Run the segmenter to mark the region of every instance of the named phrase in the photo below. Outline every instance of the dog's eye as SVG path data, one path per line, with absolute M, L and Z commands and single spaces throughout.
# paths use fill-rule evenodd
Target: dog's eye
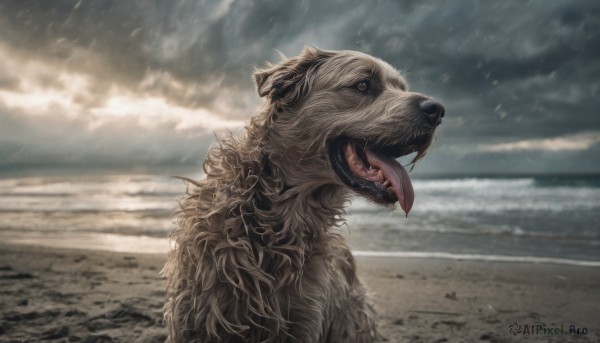
M 365 93 L 363 92 L 368 92 L 370 89 L 370 85 L 369 81 L 364 80 L 359 82 L 355 85 L 355 88 L 359 91 Z

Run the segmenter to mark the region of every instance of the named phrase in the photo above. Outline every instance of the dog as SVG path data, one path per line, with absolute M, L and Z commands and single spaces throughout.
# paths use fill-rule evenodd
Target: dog
M 264 98 L 263 106 L 238 138 L 230 134 L 211 146 L 203 166 L 206 177 L 198 182 L 187 178 L 188 189 L 180 204 L 171 238 L 175 242 L 163 271 L 167 281 L 167 300 L 164 310 L 164 318 L 169 331 L 168 342 L 372 342 L 379 339 L 374 309 L 367 299 L 366 290 L 357 277 L 355 261 L 338 227 L 344 223 L 344 208 L 353 192 L 381 205 L 392 206 L 397 202 L 407 215 L 413 205 L 414 193 L 407 171 L 395 158 L 417 152 L 412 163 L 425 156 L 445 112 L 444 107 L 432 98 L 410 91 L 404 78 L 390 65 L 369 55 L 353 51 L 331 51 L 308 47 L 300 55 L 255 71 L 254 78 L 259 96 Z

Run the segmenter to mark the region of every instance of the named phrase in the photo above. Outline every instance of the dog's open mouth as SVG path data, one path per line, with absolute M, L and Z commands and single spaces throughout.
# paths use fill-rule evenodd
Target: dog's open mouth
M 334 140 L 329 144 L 330 159 L 333 167 L 340 179 L 358 193 L 379 203 L 389 204 L 398 201 L 406 214 L 411 210 L 414 200 L 414 191 L 407 170 L 395 159 L 415 152 L 422 154 L 429 144 L 430 138 L 424 136 L 404 145 L 395 145 L 379 146 L 371 144 L 367 141 L 345 137 L 341 137 Z

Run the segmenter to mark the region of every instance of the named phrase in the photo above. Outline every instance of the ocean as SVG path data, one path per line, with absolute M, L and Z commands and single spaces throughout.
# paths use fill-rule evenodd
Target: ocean
M 352 249 L 359 255 L 422 256 L 508 260 L 591 261 L 600 265 L 600 175 L 438 176 L 416 176 L 412 178 L 416 196 L 414 206 L 408 217 L 398 208 L 392 210 L 371 204 L 357 196 L 347 210 L 347 224 L 340 229 L 348 238 Z M 181 180 L 161 174 L 139 173 L 107 173 L 72 175 L 57 173 L 41 176 L 6 174 L 0 177 L 0 241 L 74 248 L 84 248 L 134 252 L 166 252 L 169 245 L 168 234 L 173 225 L 171 215 L 177 205 L 176 199 L 185 192 L 185 185 Z M 179 175 L 192 176 L 200 174 L 188 173 Z

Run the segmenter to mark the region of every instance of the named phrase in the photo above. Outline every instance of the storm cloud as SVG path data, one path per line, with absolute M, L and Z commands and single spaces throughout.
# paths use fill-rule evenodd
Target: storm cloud
M 107 164 L 120 165 L 199 164 L 215 131 L 238 130 L 253 113 L 260 102 L 251 79 L 252 70 L 266 61 L 278 61 L 276 49 L 289 56 L 297 55 L 306 44 L 322 48 L 359 50 L 384 59 L 404 73 L 413 90 L 436 97 L 444 103 L 447 115 L 433 151 L 415 170 L 422 173 L 507 172 L 600 172 L 600 4 L 596 1 L 362 1 L 187 1 L 4 1 L 0 3 L 0 166 Z

